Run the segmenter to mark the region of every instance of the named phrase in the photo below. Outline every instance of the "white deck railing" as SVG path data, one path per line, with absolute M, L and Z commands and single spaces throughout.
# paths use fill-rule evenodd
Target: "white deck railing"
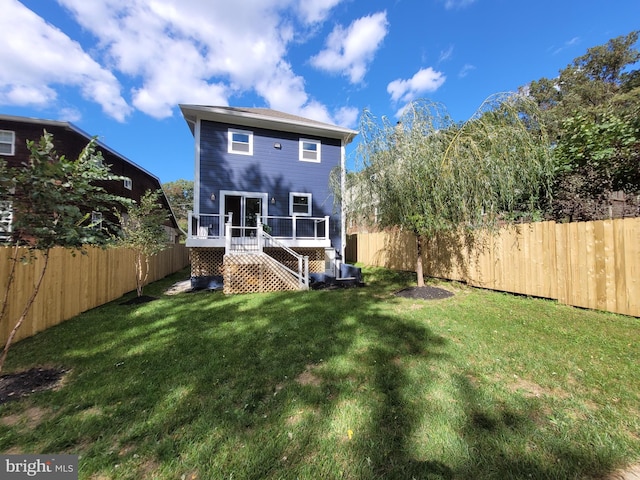
M 229 213 L 225 228 L 225 254 L 252 253 L 263 253 L 265 247 L 277 248 L 284 252 L 293 258 L 293 263 L 297 263 L 297 272 L 279 261 L 279 267 L 285 270 L 295 277 L 298 281 L 298 285 L 300 289 L 309 289 L 309 257 L 299 254 L 263 230 L 263 225 L 258 217 L 256 227 L 238 227 L 232 225 L 232 215 Z
M 319 217 L 298 216 L 294 215 L 289 217 L 279 216 L 261 216 L 260 220 L 263 226 L 263 230 L 272 237 L 279 240 L 312 240 L 329 241 L 329 216 Z M 231 222 L 231 213 L 227 214 L 223 220 L 219 214 L 204 214 L 196 215 L 189 211 L 188 238 L 209 239 L 224 239 L 227 235 L 225 228 L 225 222 Z M 232 226 L 231 237 L 248 237 L 255 236 L 256 227 L 244 227 Z
M 221 221 L 221 216 L 218 214 L 209 214 L 195 215 L 190 210 L 189 214 L 188 229 L 188 238 L 208 238 L 212 239 L 216 238 L 220 238 L 224 235 L 224 231 L 221 226 L 225 223 Z

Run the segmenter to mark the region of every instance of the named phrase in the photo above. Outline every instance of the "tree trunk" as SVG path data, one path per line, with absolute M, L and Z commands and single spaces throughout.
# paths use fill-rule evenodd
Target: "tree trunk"
M 13 255 L 11 258 L 11 265 L 3 300 L 2 309 L 0 312 L 0 326 L 3 321 L 8 307 L 8 303 L 10 291 L 15 277 L 15 271 L 18 260 L 17 255 L 18 255 L 19 247 L 17 243 L 15 243 Z
M 143 284 L 143 275 L 142 254 L 139 250 L 136 253 L 136 288 L 138 297 L 142 296 Z
M 0 358 L 0 372 L 1 374 L 10 347 L 17 332 L 21 326 L 29 312 L 39 291 L 46 272 L 49 260 L 49 255 L 50 251 L 48 249 L 43 252 L 44 262 L 41 272 L 31 296 L 27 302 L 21 315 L 10 333 Z
M 149 265 L 149 256 L 142 253 L 139 250 L 136 254 L 136 282 L 137 296 L 140 297 L 143 293 L 143 289 L 147 282 L 150 268 Z M 144 256 L 144 262 L 142 261 Z
M 421 236 L 416 234 L 416 238 L 417 256 L 416 263 L 417 287 L 425 287 L 424 280 L 423 272 L 422 249 L 422 240 Z

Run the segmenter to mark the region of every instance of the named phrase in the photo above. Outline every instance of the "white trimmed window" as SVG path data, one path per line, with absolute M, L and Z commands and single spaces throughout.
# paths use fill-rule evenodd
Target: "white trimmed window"
M 101 212 L 92 211 L 91 216 L 91 225 L 92 227 L 97 229 L 101 229 L 102 227 L 103 216 Z
M 6 237 L 11 233 L 12 229 L 13 214 L 12 203 L 9 201 L 0 201 L 0 238 Z
M 11 156 L 15 155 L 15 132 L 11 131 L 4 130 L 0 130 L 0 155 L 6 155 Z
M 312 213 L 312 193 L 306 193 L 290 192 L 289 200 L 289 212 L 290 216 L 297 215 L 306 216 L 310 216 Z
M 123 181 L 124 185 L 124 189 L 125 188 L 129 190 L 132 190 L 132 181 L 130 178 L 125 178 Z
M 321 160 L 321 142 L 317 140 L 303 139 L 299 139 L 299 161 L 314 162 L 319 163 Z
M 253 155 L 253 132 L 249 131 L 229 128 L 228 131 L 228 153 L 247 155 Z

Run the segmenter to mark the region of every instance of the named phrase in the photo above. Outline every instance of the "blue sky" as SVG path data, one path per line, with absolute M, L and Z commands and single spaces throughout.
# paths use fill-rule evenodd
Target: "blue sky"
M 266 107 L 357 129 L 360 112 L 368 108 L 375 116 L 392 118 L 411 100 L 424 97 L 445 105 L 454 120 L 465 120 L 493 93 L 512 91 L 542 77 L 552 77 L 588 48 L 640 28 L 640 0 L 539 0 L 535 2 L 512 0 L 193 0 L 0 0 L 0 31 L 4 40 L 0 53 L 0 113 L 69 121 L 159 177 L 163 183 L 181 178 L 193 179 L 193 139 L 177 105 L 181 103 L 192 104 Z M 349 164 L 353 164 L 353 147 L 348 148 Z

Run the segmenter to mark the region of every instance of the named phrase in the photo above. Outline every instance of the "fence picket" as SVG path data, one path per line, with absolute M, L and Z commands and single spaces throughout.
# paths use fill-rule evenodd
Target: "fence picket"
M 73 256 L 70 251 L 62 248 L 51 249 L 49 264 L 41 289 L 29 314 L 14 341 L 26 338 L 92 308 L 116 299 L 126 293 L 135 289 L 135 271 L 133 251 L 121 248 L 103 249 L 88 246 L 86 255 L 77 254 Z M 8 299 L 7 314 L 0 327 L 0 342 L 5 342 L 33 289 L 42 265 L 42 259 L 40 254 L 37 260 L 28 264 L 18 264 L 16 268 L 16 277 Z M 151 267 L 149 282 L 155 281 L 190 264 L 188 250 L 183 244 L 177 244 L 150 259 Z M 0 302 L 4 297 L 13 250 L 11 247 L 0 247 Z
M 502 228 L 496 236 L 488 235 L 471 250 L 463 241 L 457 242 L 442 238 L 431 239 L 424 254 L 425 276 L 464 281 L 472 285 L 545 298 L 557 299 L 561 303 L 640 317 L 640 217 L 614 220 L 562 224 L 544 222 Z M 396 269 L 414 268 L 411 260 L 415 254 L 415 241 L 408 232 L 350 234 L 347 243 L 347 259 L 371 266 L 378 266 Z

